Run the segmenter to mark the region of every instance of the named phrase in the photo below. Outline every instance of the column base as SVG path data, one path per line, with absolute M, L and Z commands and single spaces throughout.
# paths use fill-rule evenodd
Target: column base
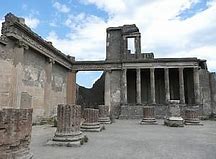
M 29 152 L 31 150 L 27 149 L 23 149 L 18 151 L 2 154 L 1 153 L 1 157 L 4 159 L 4 158 L 7 159 L 15 159 L 13 158 L 18 159 L 32 159 L 33 158 L 33 154 Z
M 185 125 L 193 125 L 197 126 L 195 125 L 199 126 L 203 126 L 202 122 L 201 124 L 199 119 L 197 119 L 192 120 L 190 119 L 191 120 L 186 119 L 185 120 Z
M 87 137 L 81 133 L 83 132 L 78 132 L 80 133 L 76 133 L 75 135 L 62 134 L 56 133 L 52 140 L 48 141 L 46 145 L 54 146 L 58 146 L 73 147 L 78 147 L 82 145 L 84 141 L 84 137 L 85 138 Z
M 157 125 L 158 124 L 155 118 L 143 118 L 141 122 L 139 123 L 142 125 Z
M 168 117 L 170 118 L 165 118 L 164 121 L 164 125 L 171 127 L 184 127 L 184 119 L 181 117 Z
M 101 124 L 111 124 L 111 121 L 109 117 L 102 117 L 98 119 L 98 122 Z
M 100 124 L 99 122 L 95 123 L 83 123 L 81 126 L 81 131 L 90 132 L 98 132 L 102 131 L 102 127 L 103 128 Z

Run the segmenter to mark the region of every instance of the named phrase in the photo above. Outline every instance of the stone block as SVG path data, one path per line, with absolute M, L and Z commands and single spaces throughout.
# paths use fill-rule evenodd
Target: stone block
M 184 121 L 182 117 L 168 117 L 170 118 L 166 118 L 164 121 L 164 124 L 171 127 L 184 127 Z

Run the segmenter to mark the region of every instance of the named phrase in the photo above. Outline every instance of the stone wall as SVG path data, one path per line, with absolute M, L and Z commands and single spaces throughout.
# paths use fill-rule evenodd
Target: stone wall
M 0 108 L 6 107 L 21 108 L 34 108 L 33 117 L 33 121 L 36 122 L 44 118 L 50 117 L 56 114 L 56 108 L 58 104 L 75 104 L 75 80 L 76 74 L 71 69 L 72 65 L 75 60 L 73 57 L 67 56 L 55 48 L 51 43 L 44 40 L 24 24 L 20 22 L 19 18 L 10 13 L 5 17 L 5 21 L 2 26 L 2 34 L 0 37 L 0 87 Z
M 32 124 L 32 109 L 16 109 L 8 108 L 10 109 L 6 109 L 0 110 L 0 158 L 7 159 L 22 158 L 22 157 L 27 159 L 31 157 L 31 155 L 29 152 L 29 146 L 31 138 Z
M 210 82 L 211 94 L 211 98 L 212 112 L 216 114 L 216 73 L 210 73 Z
M 203 69 L 202 69 L 200 70 L 199 71 L 200 87 L 201 109 L 202 112 L 200 112 L 204 115 L 210 115 L 212 111 L 211 108 L 211 93 L 210 89 L 211 89 L 210 83 L 209 72 L 207 70 Z

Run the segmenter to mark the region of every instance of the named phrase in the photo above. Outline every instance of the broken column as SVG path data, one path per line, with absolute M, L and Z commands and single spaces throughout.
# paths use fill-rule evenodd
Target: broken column
M 185 125 L 204 125 L 200 123 L 199 114 L 199 109 L 195 108 L 187 108 L 185 111 Z
M 81 126 L 81 131 L 97 132 L 99 132 L 103 129 L 102 128 L 99 122 L 98 121 L 99 115 L 99 111 L 98 109 L 86 108 L 84 110 L 84 118 L 85 120 Z
M 141 122 L 140 123 L 140 124 L 145 125 L 153 125 L 157 124 L 155 117 L 155 111 L 154 106 L 147 106 L 143 107 L 143 118 Z
M 31 139 L 32 123 L 32 109 L 17 109 L 10 108 L 6 109 L 0 110 L 0 158 L 3 159 L 30 159 L 34 156 L 30 153 L 30 149 L 29 147 Z
M 70 104 L 72 105 L 66 104 L 60 104 L 58 105 L 57 116 L 57 130 L 56 130 L 54 138 L 46 144 L 50 145 L 65 146 L 70 147 L 75 146 L 79 146 L 83 143 L 86 136 L 84 136 L 80 130 L 81 116 L 81 107 L 80 105 Z
M 181 113 L 179 105 L 180 101 L 178 100 L 170 100 L 170 104 L 168 106 L 167 116 L 165 117 L 164 124 L 171 127 L 183 127 L 184 125 L 184 121 L 182 117 L 181 118 Z
M 98 106 L 99 110 L 99 117 L 98 122 L 102 124 L 111 124 L 111 121 L 109 115 L 109 106 L 107 105 L 100 105 Z

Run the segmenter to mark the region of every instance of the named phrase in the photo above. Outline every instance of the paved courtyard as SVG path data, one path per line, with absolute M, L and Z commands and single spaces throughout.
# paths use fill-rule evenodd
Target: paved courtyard
M 89 142 L 82 146 L 77 148 L 73 147 L 54 147 L 45 145 L 48 140 L 54 135 L 55 130 L 56 129 L 48 125 L 38 126 L 33 126 L 31 149 L 31 151 L 34 155 L 34 159 L 216 159 L 216 121 L 201 121 L 205 126 L 186 126 L 182 128 L 174 128 L 163 126 L 162 121 L 159 121 L 159 125 L 139 125 L 139 120 L 116 120 L 116 122 L 111 125 L 106 125 L 106 130 L 98 133 L 86 133 L 89 139 Z

